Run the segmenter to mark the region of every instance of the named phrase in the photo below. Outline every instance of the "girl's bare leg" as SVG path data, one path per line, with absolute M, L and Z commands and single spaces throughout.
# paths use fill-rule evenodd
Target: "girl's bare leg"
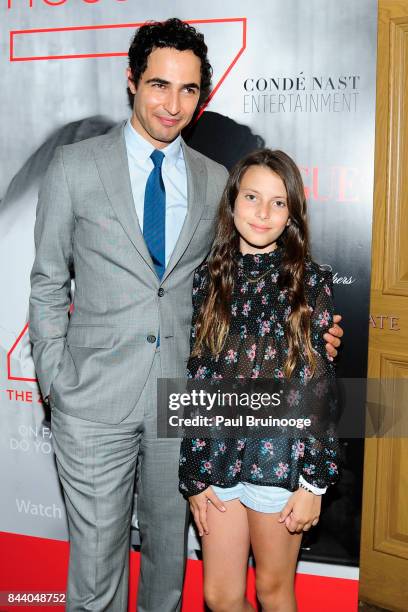
M 202 543 L 204 574 L 204 595 L 207 606 L 214 612 L 253 612 L 253 608 L 245 598 L 248 559 L 249 551 L 249 533 L 246 509 L 238 499 L 223 502 L 227 512 L 221 512 L 208 503 L 207 516 L 209 534 L 202 537 Z
M 256 586 L 257 596 L 262 606 L 263 612 L 296 612 L 297 608 L 294 592 L 294 582 L 297 559 L 302 538 L 302 534 L 290 533 L 284 523 L 278 523 L 279 513 L 262 513 L 247 508 L 248 522 L 252 548 L 256 563 Z

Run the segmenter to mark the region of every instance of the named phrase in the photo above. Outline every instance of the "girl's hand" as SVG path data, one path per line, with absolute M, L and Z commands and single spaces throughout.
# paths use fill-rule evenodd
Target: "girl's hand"
M 189 501 L 190 509 L 193 515 L 196 526 L 197 526 L 200 538 L 204 533 L 208 536 L 207 513 L 208 503 L 211 503 L 220 511 L 225 513 L 226 509 L 210 486 L 206 490 L 199 494 L 195 495 L 189 497 Z
M 330 360 L 336 357 L 338 352 L 336 349 L 340 346 L 342 337 L 344 332 L 342 328 L 338 324 L 343 318 L 339 315 L 333 315 L 333 326 L 323 336 L 327 343 L 326 346 L 326 350 L 328 354 Z
M 303 531 L 307 531 L 318 523 L 321 509 L 321 495 L 317 495 L 300 487 L 290 498 L 280 514 L 279 522 L 284 522 L 288 530 L 292 533 L 300 533 Z

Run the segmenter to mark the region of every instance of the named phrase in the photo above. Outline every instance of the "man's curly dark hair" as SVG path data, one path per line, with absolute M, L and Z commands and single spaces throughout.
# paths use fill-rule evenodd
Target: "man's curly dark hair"
M 179 51 L 191 50 L 201 61 L 201 77 L 199 106 L 206 100 L 211 90 L 212 68 L 207 57 L 207 47 L 204 40 L 204 36 L 193 27 L 177 18 L 171 18 L 163 22 L 148 22 L 140 27 L 136 32 L 130 46 L 128 54 L 130 68 L 133 80 L 136 86 L 147 67 L 148 57 L 155 48 L 173 48 Z M 132 108 L 134 96 L 128 87 L 129 102 Z

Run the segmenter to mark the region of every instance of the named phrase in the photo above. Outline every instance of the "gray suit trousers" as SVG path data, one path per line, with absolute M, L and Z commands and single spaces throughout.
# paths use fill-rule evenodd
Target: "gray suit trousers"
M 137 611 L 142 612 L 172 612 L 180 609 L 185 563 L 187 524 L 187 505 L 178 491 L 178 464 L 180 440 L 158 439 L 156 435 L 156 385 L 160 370 L 160 352 L 157 350 L 149 376 L 139 400 L 130 415 L 119 424 L 99 423 L 81 419 L 64 413 L 52 404 L 51 422 L 54 447 L 59 475 L 64 490 L 71 544 L 70 553 L 67 604 L 67 612 L 123 612 L 127 612 L 130 532 L 134 486 L 137 473 L 138 506 L 137 511 L 141 540 L 141 564 Z

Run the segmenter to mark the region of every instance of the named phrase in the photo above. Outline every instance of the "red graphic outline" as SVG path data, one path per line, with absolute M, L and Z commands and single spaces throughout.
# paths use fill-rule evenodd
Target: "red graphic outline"
M 141 26 L 144 22 L 139 23 L 123 24 L 113 24 L 82 26 L 78 26 L 55 28 L 47 28 L 27 30 L 14 30 L 10 31 L 10 53 L 9 58 L 10 62 L 71 59 L 77 59 L 107 57 L 127 57 L 127 52 L 83 54 L 77 54 L 38 56 L 14 57 L 14 37 L 23 34 L 32 34 L 56 32 L 108 29 L 129 28 L 136 28 Z M 240 22 L 242 25 L 242 46 L 202 106 L 195 120 L 195 123 L 202 114 L 225 80 L 240 57 L 246 49 L 247 17 L 232 17 L 230 18 L 208 19 L 185 20 L 185 23 L 192 24 L 227 23 L 233 23 Z
M 24 30 L 14 30 L 10 31 L 10 61 L 52 60 L 53 59 L 73 59 L 84 58 L 107 57 L 127 56 L 127 52 L 96 53 L 92 54 L 76 54 L 60 55 L 38 56 L 14 57 L 14 36 L 22 34 L 31 34 L 57 32 L 93 30 L 103 29 L 136 28 L 142 26 L 144 22 L 138 23 L 112 24 L 81 26 L 75 26 L 56 28 L 48 28 Z M 246 47 L 246 31 L 247 17 L 237 17 L 235 18 L 205 19 L 191 20 L 185 20 L 185 23 L 192 24 L 217 23 L 224 23 L 241 22 L 243 25 L 243 47 L 239 53 L 238 57 Z M 236 61 L 234 59 L 233 66 Z
M 144 24 L 143 23 L 82 26 L 59 28 L 51 28 L 28 30 L 22 30 L 10 31 L 10 62 L 24 61 L 66 59 L 127 56 L 127 52 L 119 53 L 79 54 L 72 55 L 54 56 L 25 57 L 19 58 L 13 57 L 14 49 L 14 36 L 21 34 L 31 34 L 67 31 L 86 30 L 117 28 L 135 28 Z M 235 18 L 209 19 L 185 20 L 185 23 L 192 24 L 223 23 L 242 22 L 242 45 L 235 57 L 212 90 L 209 96 L 202 106 L 194 121 L 197 122 L 214 96 L 218 91 L 244 51 L 246 50 L 247 18 L 245 17 Z M 29 324 L 27 323 L 10 349 L 7 354 L 7 362 L 8 380 L 15 380 L 31 382 L 36 382 L 37 378 L 25 378 L 12 376 L 11 371 L 11 357 L 17 346 L 28 329 Z
M 13 353 L 20 341 L 24 335 L 28 330 L 29 323 L 27 323 L 19 335 L 11 348 L 7 354 L 7 376 L 8 380 L 15 380 L 31 382 L 37 382 L 37 378 L 30 378 L 18 377 L 12 376 L 11 371 L 11 358 Z

